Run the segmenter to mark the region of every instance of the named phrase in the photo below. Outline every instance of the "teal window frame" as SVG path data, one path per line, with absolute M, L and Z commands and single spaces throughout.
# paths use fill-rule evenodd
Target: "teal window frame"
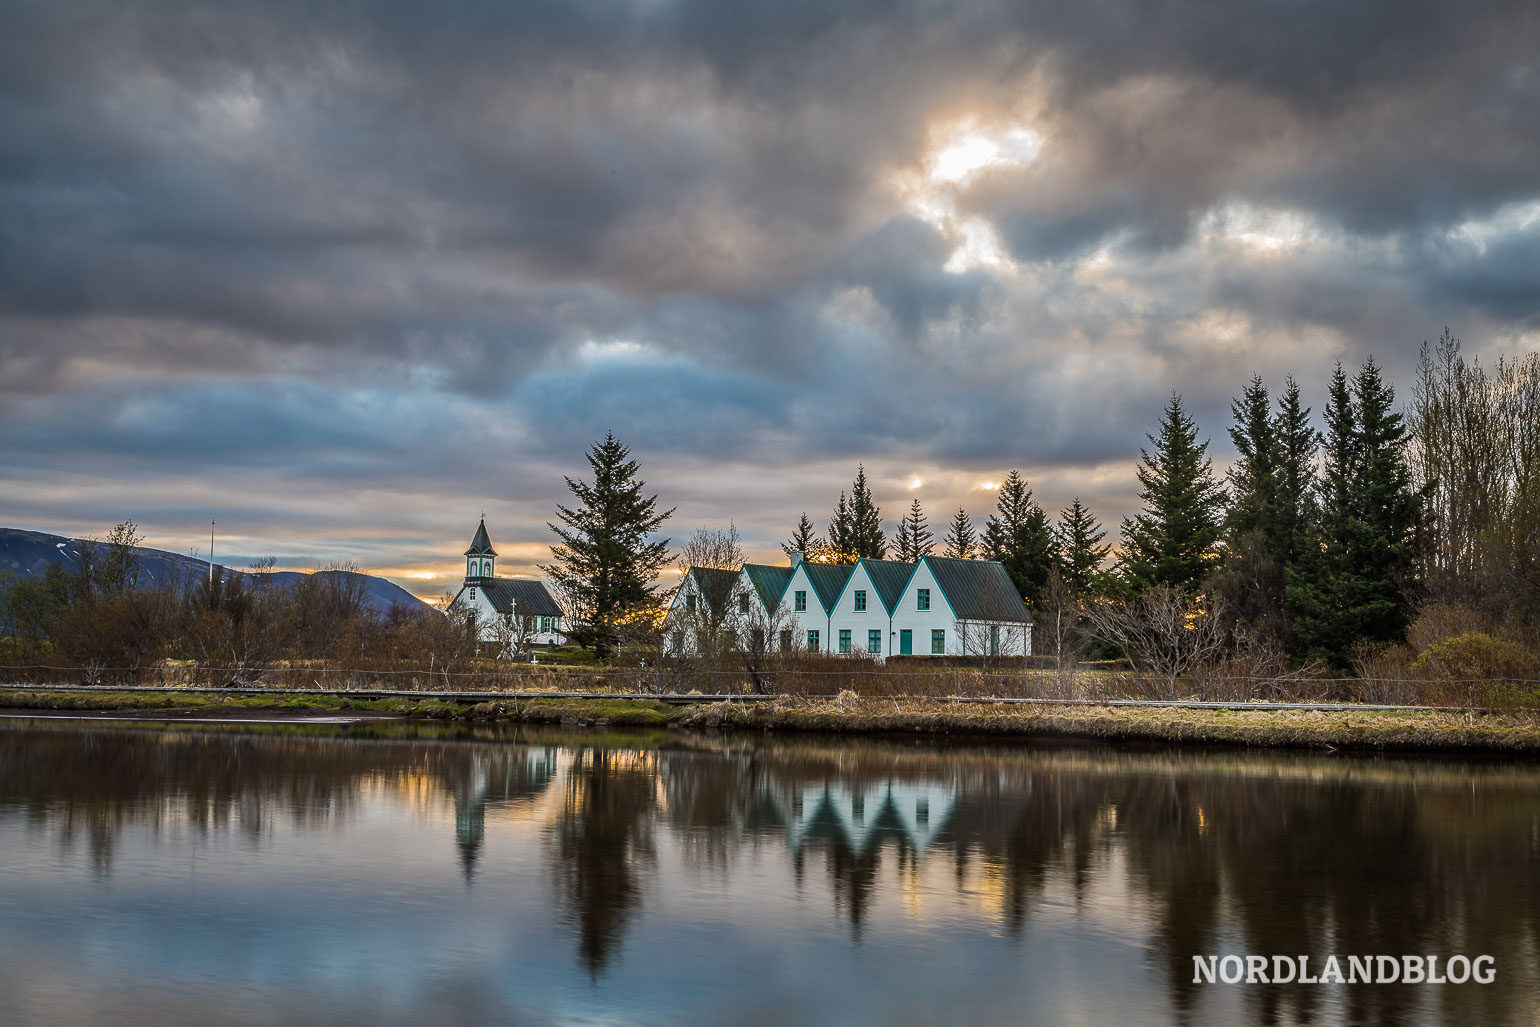
M 867 608 L 867 594 L 865 590 L 854 590 L 854 610 L 857 612 L 864 612 Z
M 794 612 L 806 612 L 807 608 L 806 598 L 807 594 L 805 590 L 796 590 L 794 593 Z
M 740 595 L 738 602 L 739 614 L 747 614 L 749 611 L 749 597 L 746 595 Z
M 838 651 L 842 654 L 850 654 L 852 645 L 851 632 L 849 629 L 840 629 L 838 635 Z
M 807 632 L 807 647 L 811 650 L 815 650 L 820 649 L 820 632 L 816 629 L 809 629 Z
M 868 652 L 874 654 L 880 654 L 882 647 L 881 631 L 878 629 L 870 629 L 868 632 Z
M 930 598 L 930 589 L 926 588 L 921 588 L 916 590 L 916 609 L 920 611 L 928 611 L 931 609 Z
M 696 609 L 696 595 L 692 592 L 686 592 L 686 612 L 693 613 Z
M 938 655 L 945 653 L 945 629 L 932 629 L 931 634 L 931 654 Z

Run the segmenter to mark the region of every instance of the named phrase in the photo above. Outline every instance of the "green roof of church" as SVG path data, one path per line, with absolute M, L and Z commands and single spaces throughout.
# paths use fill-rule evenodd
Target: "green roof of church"
M 485 525 L 484 519 L 482 519 L 471 543 L 464 555 L 469 556 L 493 556 L 497 555 L 491 544 Z

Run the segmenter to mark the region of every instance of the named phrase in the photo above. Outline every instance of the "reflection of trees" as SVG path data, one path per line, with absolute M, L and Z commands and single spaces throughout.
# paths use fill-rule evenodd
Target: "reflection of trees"
M 548 747 L 491 748 L 466 751 L 443 747 L 430 754 L 424 770 L 438 779 L 453 799 L 456 828 L 456 843 L 466 881 L 470 881 L 484 841 L 487 807 L 512 807 L 531 804 L 545 792 L 556 774 L 557 749 Z
M 556 878 L 567 905 L 567 915 L 578 928 L 580 960 L 595 977 L 604 969 L 628 922 L 643 900 L 639 868 L 656 860 L 651 826 L 657 811 L 657 753 L 595 748 L 577 751 L 566 775 L 564 801 L 555 828 Z
M 1500 969 L 1496 985 L 1441 988 L 1247 986 L 1248 1019 L 1264 1022 L 1317 1021 L 1333 995 L 1353 1022 L 1388 1023 L 1414 1019 L 1413 1002 L 1436 1000 L 1435 1016 L 1449 1022 L 1502 1022 L 1534 1017 L 1527 972 L 1540 942 L 1540 776 L 1532 769 L 1282 755 L 931 747 L 856 741 L 755 740 L 720 743 L 720 750 L 574 748 L 553 735 L 540 746 L 290 737 L 223 732 L 69 728 L 0 731 L 0 817 L 21 817 L 88 845 L 94 866 L 109 871 L 114 840 L 126 827 L 264 832 L 277 822 L 326 828 L 352 815 L 366 787 L 454 804 L 456 840 L 467 875 L 481 858 L 487 812 L 550 797 L 550 857 L 566 915 L 577 932 L 580 961 L 594 976 L 603 971 L 644 900 L 657 823 L 677 839 L 687 872 L 725 880 L 745 848 L 781 850 L 798 880 L 826 881 L 835 907 L 857 935 L 871 932 L 877 911 L 934 859 L 946 872 L 924 877 L 925 886 L 965 889 L 1014 936 L 1056 894 L 1081 902 L 1127 885 L 1132 894 L 1128 932 L 1145 941 L 1138 916 L 1148 914 L 1150 959 L 1181 1019 L 1198 1019 L 1209 987 L 1192 985 L 1192 956 L 1230 951 L 1308 956 L 1315 967 L 1329 954 L 1491 953 Z
M 1535 775 L 1444 763 L 1333 760 L 1307 756 L 900 749 L 850 741 L 753 745 L 751 755 L 668 757 L 669 819 L 713 854 L 709 866 L 725 868 L 734 849 L 755 837 L 749 823 L 787 838 L 797 881 L 820 862 L 835 902 L 859 933 L 880 901 L 888 849 L 900 871 L 926 859 L 944 858 L 955 864 L 960 889 L 973 868 L 997 877 L 999 913 L 1014 935 L 1050 886 L 1064 887 L 1079 899 L 1123 873 L 1152 916 L 1151 957 L 1181 1020 L 1193 1018 L 1206 986 L 1192 985 L 1192 956 L 1227 951 L 1308 956 L 1317 969 L 1327 954 L 1491 953 L 1501 967 L 1528 967 L 1540 942 L 1540 782 Z M 941 830 L 928 839 L 896 820 L 877 830 L 853 823 L 848 796 L 869 794 L 883 782 L 943 782 L 956 793 Z M 1440 988 L 1441 1016 L 1453 1022 L 1499 1022 L 1532 1015 L 1521 988 L 1500 973 L 1497 986 Z M 1351 1022 L 1402 1023 L 1434 992 L 1399 986 L 1353 986 L 1341 992 Z M 1252 985 L 1243 994 L 1258 1022 L 1319 1020 L 1324 992 L 1314 987 Z

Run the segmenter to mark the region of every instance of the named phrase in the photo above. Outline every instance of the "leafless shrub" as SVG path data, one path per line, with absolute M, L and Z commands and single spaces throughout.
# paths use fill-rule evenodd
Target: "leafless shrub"
M 1221 601 L 1216 597 L 1193 599 L 1181 590 L 1160 585 L 1141 595 L 1122 601 L 1105 600 L 1088 606 L 1087 615 L 1098 638 L 1123 653 L 1149 695 L 1158 698 L 1176 698 L 1178 679 L 1220 656 L 1224 649 L 1226 634 Z

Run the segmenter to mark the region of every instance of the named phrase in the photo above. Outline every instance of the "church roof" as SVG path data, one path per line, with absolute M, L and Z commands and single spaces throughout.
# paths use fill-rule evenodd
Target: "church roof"
M 483 517 L 480 523 L 470 546 L 463 555 L 470 556 L 496 556 L 488 535 Z
M 500 615 L 516 612 L 519 616 L 561 617 L 562 611 L 541 581 L 526 579 L 494 578 L 482 581 L 479 586 L 488 600 Z

